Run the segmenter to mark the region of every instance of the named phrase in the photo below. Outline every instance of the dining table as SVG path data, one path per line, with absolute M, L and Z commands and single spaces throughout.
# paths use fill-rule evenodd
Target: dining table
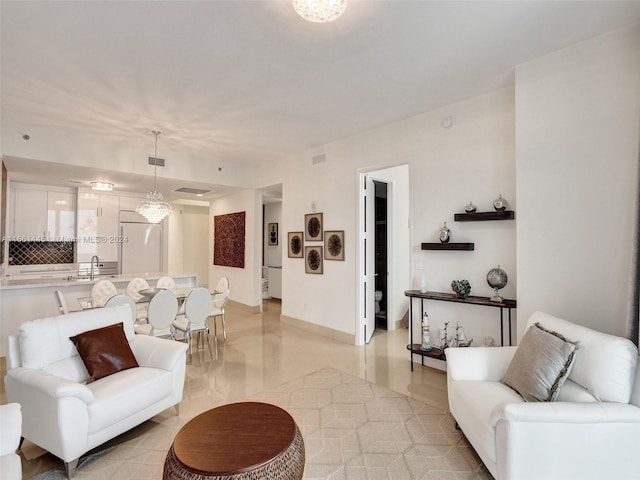
M 134 299 L 136 304 L 148 304 L 155 295 L 162 290 L 168 290 L 165 288 L 149 288 L 140 290 L 137 292 L 140 296 L 138 299 Z M 85 310 L 104 307 L 104 304 L 100 304 L 92 297 L 79 297 L 78 301 L 82 309 Z M 183 303 L 188 295 L 195 287 L 185 287 L 183 288 L 168 289 L 176 295 L 179 305 Z M 223 293 L 214 289 L 213 291 L 210 291 L 211 295 L 219 295 Z

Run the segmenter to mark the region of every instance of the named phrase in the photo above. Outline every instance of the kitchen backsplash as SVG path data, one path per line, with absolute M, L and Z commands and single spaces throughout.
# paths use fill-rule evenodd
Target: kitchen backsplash
M 74 258 L 75 242 L 59 242 L 51 241 L 45 242 L 33 241 L 29 242 L 9 241 L 8 265 L 29 265 L 52 264 L 61 264 L 74 263 Z

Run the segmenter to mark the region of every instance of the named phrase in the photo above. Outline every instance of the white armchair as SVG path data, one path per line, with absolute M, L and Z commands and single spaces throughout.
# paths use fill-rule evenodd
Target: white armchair
M 129 305 L 121 305 L 111 308 L 100 308 L 27 322 L 20 326 L 19 335 L 8 337 L 6 391 L 8 401 L 21 403 L 23 414 L 23 436 L 63 460 L 68 478 L 72 474 L 81 455 L 173 406 L 177 407 L 182 398 L 186 364 L 187 345 L 148 336 L 134 334 L 132 312 Z M 88 383 L 89 374 L 70 337 L 89 331 L 120 323 L 124 324 L 124 334 L 138 365 Z
M 635 460 L 638 453 L 637 443 L 640 438 L 640 374 L 638 349 L 628 340 L 608 335 L 538 312 L 530 318 L 527 327 L 537 322 L 571 340 L 580 342 L 572 368 L 566 381 L 560 389 L 556 402 L 525 402 L 519 394 L 501 382 L 518 347 L 480 348 L 451 348 L 446 350 L 448 377 L 449 407 L 457 423 L 492 475 L 499 480 L 535 480 L 596 479 L 637 480 L 640 476 L 640 467 Z
M 0 477 L 4 480 L 20 480 L 22 477 L 22 472 L 21 457 L 15 452 L 19 448 L 21 437 L 21 430 L 22 418 L 20 405 L 16 403 L 9 403 L 11 404 L 0 405 Z

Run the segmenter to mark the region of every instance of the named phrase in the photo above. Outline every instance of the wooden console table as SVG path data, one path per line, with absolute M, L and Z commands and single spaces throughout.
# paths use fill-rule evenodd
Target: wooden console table
M 516 300 L 503 299 L 502 301 L 493 301 L 488 297 L 469 296 L 464 298 L 458 297 L 455 293 L 432 292 L 421 293 L 419 290 L 407 290 L 404 295 L 410 298 L 409 326 L 410 332 L 410 342 L 407 348 L 411 353 L 411 371 L 413 371 L 413 354 L 444 360 L 444 350 L 435 348 L 430 351 L 424 351 L 420 348 L 422 344 L 415 344 L 413 340 L 413 330 L 412 326 L 413 316 L 413 299 L 420 299 L 421 311 L 420 319 L 424 314 L 424 300 L 434 300 L 485 306 L 500 308 L 500 329 L 501 345 L 504 345 L 504 310 L 506 309 L 508 313 L 508 342 L 510 346 L 512 343 L 511 310 L 516 308 L 517 304 Z

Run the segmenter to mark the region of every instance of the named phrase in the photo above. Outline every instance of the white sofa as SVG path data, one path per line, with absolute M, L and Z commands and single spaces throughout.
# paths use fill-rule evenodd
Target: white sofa
M 451 348 L 446 350 L 449 406 L 457 423 L 492 475 L 499 480 L 538 480 L 597 479 L 640 480 L 640 467 L 637 461 L 640 432 L 640 374 L 638 350 L 630 340 L 601 333 L 537 311 L 527 322 L 527 329 L 538 321 L 544 328 L 560 333 L 569 340 L 579 342 L 570 374 L 560 389 L 557 400 L 552 402 L 525 402 L 519 394 L 501 382 L 517 347 L 479 348 Z
M 173 406 L 178 406 L 182 399 L 186 365 L 186 344 L 134 333 L 131 308 L 128 304 L 115 307 L 94 309 L 26 322 L 20 326 L 18 335 L 7 337 L 7 373 L 5 380 L 7 400 L 21 404 L 23 415 L 22 436 L 64 460 L 68 478 L 72 474 L 81 455 Z M 123 370 L 87 384 L 89 376 L 74 344 L 69 338 L 83 332 L 120 323 L 124 324 L 124 333 L 139 366 Z
M 0 477 L 3 480 L 21 480 L 22 476 L 22 471 L 21 458 L 16 452 L 19 446 L 21 435 L 21 426 L 22 418 L 20 405 L 16 403 L 9 403 L 11 404 L 0 405 Z

